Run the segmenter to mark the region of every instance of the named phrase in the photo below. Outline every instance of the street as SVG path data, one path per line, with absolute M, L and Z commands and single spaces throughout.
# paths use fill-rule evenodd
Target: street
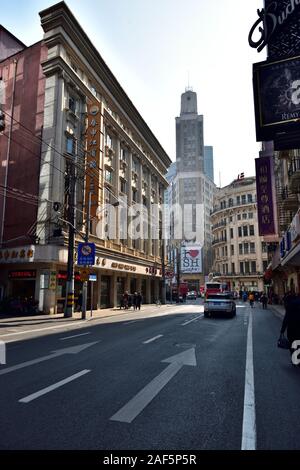
M 271 309 L 262 310 L 259 303 L 251 310 L 248 304 L 238 303 L 236 318 L 204 318 L 202 300 L 185 304 L 161 307 L 151 311 L 131 312 L 130 316 L 121 312 L 112 318 L 104 318 L 63 327 L 49 334 L 35 333 L 6 336 L 7 344 L 7 364 L 0 366 L 0 398 L 1 402 L 0 441 L 0 449 L 128 449 L 227 450 L 254 449 L 295 449 L 299 446 L 300 384 L 300 370 L 290 365 L 289 352 L 276 348 L 281 322 Z M 253 339 L 253 356 L 250 350 Z

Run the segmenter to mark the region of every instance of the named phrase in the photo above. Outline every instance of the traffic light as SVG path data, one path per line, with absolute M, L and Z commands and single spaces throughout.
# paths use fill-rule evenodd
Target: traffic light
M 4 112 L 0 109 L 0 132 L 4 131 L 5 127 L 5 116 Z

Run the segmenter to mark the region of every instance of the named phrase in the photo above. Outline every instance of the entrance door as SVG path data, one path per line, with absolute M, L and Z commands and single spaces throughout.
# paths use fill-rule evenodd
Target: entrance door
M 108 276 L 101 276 L 101 283 L 100 290 L 101 288 L 100 299 L 100 308 L 105 309 L 103 308 L 108 308 L 111 306 L 110 297 L 110 277 Z
M 117 280 L 117 304 L 118 308 L 121 304 L 121 301 L 122 297 L 125 292 L 124 287 L 125 289 L 125 278 L 121 277 L 118 277 Z

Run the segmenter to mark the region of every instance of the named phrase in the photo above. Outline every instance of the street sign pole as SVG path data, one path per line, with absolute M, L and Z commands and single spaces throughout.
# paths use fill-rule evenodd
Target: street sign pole
M 91 307 L 91 311 L 90 314 L 91 312 L 91 317 L 92 319 L 93 309 L 93 282 L 91 282 L 91 305 L 90 309 Z

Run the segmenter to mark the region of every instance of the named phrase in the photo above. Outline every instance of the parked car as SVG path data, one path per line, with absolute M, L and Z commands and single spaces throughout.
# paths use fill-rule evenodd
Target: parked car
M 216 293 L 214 294 L 208 294 L 208 295 L 204 303 L 204 315 L 206 318 L 215 314 L 225 314 L 233 318 L 236 314 L 236 304 L 232 297 L 231 293 Z
M 187 299 L 190 300 L 196 300 L 197 298 L 197 292 L 195 291 L 189 291 L 187 294 Z

